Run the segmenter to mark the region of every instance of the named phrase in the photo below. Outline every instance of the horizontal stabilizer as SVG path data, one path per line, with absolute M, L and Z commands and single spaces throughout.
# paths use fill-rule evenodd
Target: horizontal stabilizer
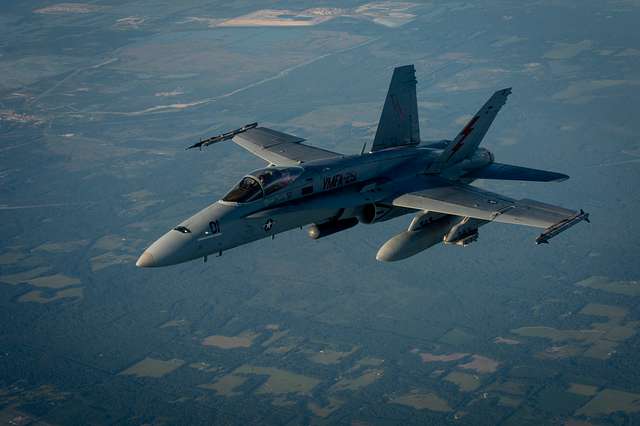
M 547 182 L 557 182 L 565 180 L 569 178 L 567 175 L 559 173 L 518 166 L 498 163 L 493 163 L 483 168 L 477 169 L 464 176 L 465 178 L 484 179 L 509 180 Z

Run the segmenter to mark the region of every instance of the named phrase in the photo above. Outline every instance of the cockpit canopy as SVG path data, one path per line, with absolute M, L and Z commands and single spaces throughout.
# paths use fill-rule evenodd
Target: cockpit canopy
M 276 192 L 288 186 L 294 181 L 303 173 L 304 169 L 300 167 L 269 167 L 262 169 L 256 170 L 243 178 L 222 200 L 230 202 L 245 203 L 252 202 Z

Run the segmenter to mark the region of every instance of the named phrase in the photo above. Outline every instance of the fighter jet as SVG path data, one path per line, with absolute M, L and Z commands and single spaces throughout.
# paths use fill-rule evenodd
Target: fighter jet
M 588 214 L 528 199 L 514 199 L 470 185 L 476 179 L 510 180 L 548 182 L 566 180 L 568 175 L 495 162 L 493 154 L 479 145 L 511 92 L 510 88 L 497 90 L 452 140 L 422 142 L 420 137 L 414 65 L 395 67 L 371 149 L 356 155 L 345 155 L 304 144 L 305 139 L 250 123 L 241 128 L 203 140 L 187 148 L 201 148 L 229 139 L 269 163 L 267 167 L 252 172 L 242 178 L 223 198 L 180 223 L 148 247 L 136 262 L 138 267 L 156 267 L 172 265 L 217 254 L 250 242 L 309 225 L 308 234 L 312 239 L 320 239 L 362 224 L 373 224 L 414 213 L 407 230 L 391 238 L 379 248 L 376 260 L 388 262 L 405 259 L 439 243 L 465 246 L 477 240 L 479 227 L 490 222 L 525 225 L 544 229 L 535 242 L 544 243 L 582 220 L 588 221 Z

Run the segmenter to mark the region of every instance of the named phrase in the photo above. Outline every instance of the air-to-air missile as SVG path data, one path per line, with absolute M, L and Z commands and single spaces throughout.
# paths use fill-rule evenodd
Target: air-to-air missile
M 202 147 L 205 147 L 209 145 L 224 141 L 231 139 L 235 136 L 253 128 L 257 127 L 258 123 L 254 122 L 246 125 L 242 127 L 225 133 L 202 140 L 186 148 L 186 150 L 198 148 L 202 151 Z

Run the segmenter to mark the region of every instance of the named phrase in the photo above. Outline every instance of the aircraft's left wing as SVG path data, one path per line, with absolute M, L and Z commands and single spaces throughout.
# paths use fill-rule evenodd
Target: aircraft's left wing
M 289 165 L 294 165 L 315 160 L 340 157 L 341 154 L 303 144 L 304 139 L 288 134 L 263 127 L 256 127 L 233 136 L 233 141 L 247 150 L 272 164 L 284 166 Z
M 490 221 L 531 226 L 545 229 L 535 242 L 540 243 L 546 243 L 549 239 L 582 220 L 588 220 L 588 214 L 582 211 L 578 212 L 560 207 L 528 199 L 517 200 L 472 186 L 450 182 L 443 179 L 435 178 L 430 183 L 428 188 L 398 196 L 391 202 L 396 206 L 466 217 L 470 217 Z

